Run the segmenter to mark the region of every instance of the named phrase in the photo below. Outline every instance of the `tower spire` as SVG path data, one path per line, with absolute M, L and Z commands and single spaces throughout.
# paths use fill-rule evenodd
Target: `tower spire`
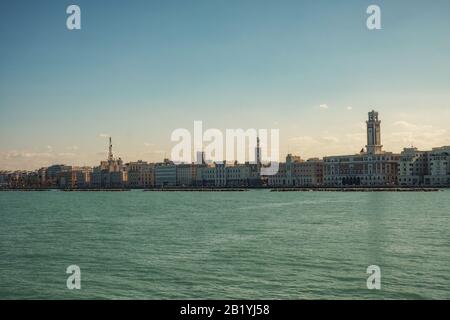
M 255 152 L 256 164 L 260 165 L 261 163 L 261 156 L 260 139 L 258 134 L 257 139 L 257 144 Z
M 112 145 L 112 139 L 113 138 L 109 137 L 109 149 L 108 160 L 111 161 L 113 160 Z

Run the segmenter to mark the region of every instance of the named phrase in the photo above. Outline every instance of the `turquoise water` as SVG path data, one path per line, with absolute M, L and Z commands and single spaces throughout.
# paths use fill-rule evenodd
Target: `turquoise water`
M 393 299 L 450 298 L 450 191 L 419 193 L 375 192 L 371 193 L 295 192 L 272 193 L 266 190 L 254 190 L 247 192 L 30 192 L 0 192 L 0 299 L 53 299 L 235 299 L 345 299 Z M 368 290 L 366 286 L 366 267 L 374 264 L 381 267 L 381 290 Z M 81 268 L 81 290 L 68 290 L 66 286 L 66 267 L 74 264 Z

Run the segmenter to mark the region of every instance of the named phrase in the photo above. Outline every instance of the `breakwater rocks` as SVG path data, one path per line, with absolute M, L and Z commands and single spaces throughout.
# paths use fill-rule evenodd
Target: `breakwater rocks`
M 123 189 L 119 188 L 115 189 L 114 188 L 112 189 L 62 189 L 59 191 L 72 192 L 116 192 L 129 191 L 132 189 Z
M 10 192 L 17 191 L 23 192 L 40 191 L 55 191 L 74 192 L 114 192 L 125 191 L 129 191 L 132 189 L 119 189 L 121 188 L 115 189 L 57 189 L 37 188 L 11 188 L 7 189 L 0 189 L 0 191 Z
M 164 192 L 178 192 L 182 191 L 187 192 L 185 191 L 192 192 L 241 192 L 251 190 L 248 188 L 154 188 L 150 189 L 146 189 L 143 191 Z
M 341 188 L 279 188 L 271 189 L 271 192 L 293 192 L 297 191 L 298 192 L 317 191 L 340 192 L 435 192 L 441 190 L 438 188 L 429 188 L 409 187 L 411 188 L 405 187 L 356 187 L 352 188 L 346 187 Z
M 7 192 L 20 191 L 27 192 L 34 191 L 53 191 L 53 189 L 41 188 L 1 188 L 0 191 Z

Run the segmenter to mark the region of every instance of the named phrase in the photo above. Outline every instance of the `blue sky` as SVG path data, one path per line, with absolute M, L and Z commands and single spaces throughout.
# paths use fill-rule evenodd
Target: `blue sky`
M 354 1 L 218 0 L 150 1 L 18 1 L 0 2 L 0 169 L 34 168 L 56 162 L 93 165 L 105 157 L 107 142 L 102 136 L 113 135 L 116 153 L 127 161 L 138 160 L 156 161 L 171 153 L 170 133 L 177 128 L 193 129 L 193 120 L 203 120 L 205 128 L 280 128 L 281 154 L 291 152 L 306 157 L 358 152 L 365 143 L 364 121 L 370 108 L 378 109 L 382 122 L 382 139 L 386 150 L 395 151 L 412 144 L 424 149 L 450 143 L 450 4 L 449 0 L 421 1 Z M 71 4 L 80 5 L 82 13 L 82 30 L 70 31 L 66 28 L 66 7 Z M 382 30 L 370 31 L 366 28 L 366 8 L 371 4 L 380 5 L 382 12 Z

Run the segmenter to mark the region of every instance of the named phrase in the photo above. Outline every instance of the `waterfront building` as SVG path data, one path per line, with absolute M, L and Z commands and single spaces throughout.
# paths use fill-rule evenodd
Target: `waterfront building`
M 75 186 L 78 188 L 86 188 L 90 187 L 92 179 L 92 175 L 93 171 L 92 167 L 86 166 L 82 166 L 84 167 L 77 167 L 75 171 L 75 177 L 76 181 L 75 182 Z
M 251 187 L 257 187 L 262 186 L 263 182 L 263 178 L 260 174 L 261 167 L 262 165 L 259 156 L 257 158 L 257 163 L 253 163 L 237 164 L 228 168 L 227 173 L 228 186 Z
M 90 187 L 92 174 L 93 171 L 91 167 L 83 166 L 85 167 L 78 167 L 74 166 L 67 170 L 61 172 L 58 176 L 59 187 L 62 188 L 74 189 L 75 188 L 86 188 Z
M 197 170 L 196 180 L 195 185 L 198 186 L 215 186 L 215 180 L 216 182 L 215 175 L 216 177 L 215 170 L 215 164 L 209 164 L 199 167 Z
M 197 176 L 195 184 L 199 186 L 233 187 L 254 187 L 261 186 L 260 166 L 257 164 L 251 164 L 247 162 L 244 164 L 240 164 L 236 162 L 232 164 L 224 162 L 222 163 L 215 163 L 211 165 L 199 167 L 197 170 Z
M 38 168 L 37 175 L 38 173 L 39 185 L 42 187 L 48 187 L 49 185 L 47 178 L 47 168 L 45 167 L 43 167 L 39 169 Z
M 400 155 L 398 170 L 398 184 L 401 185 L 412 186 L 416 186 L 424 184 L 424 177 L 428 174 L 429 170 L 428 165 L 428 152 L 424 151 L 419 151 L 417 148 L 411 147 L 409 148 L 404 148 Z
M 263 185 L 263 178 L 260 174 L 262 165 L 261 156 L 260 140 L 257 136 L 257 143 L 254 151 L 255 159 L 252 163 L 248 162 L 242 163 L 235 162 L 231 163 L 225 161 L 221 162 L 216 162 L 212 164 L 206 163 L 203 152 L 198 152 L 197 157 L 197 163 L 201 163 L 201 165 L 197 165 L 197 169 L 196 171 L 194 185 L 201 186 L 230 187 L 257 187 Z
M 37 171 L 29 171 L 17 170 L 19 171 L 9 172 L 5 173 L 4 177 L 5 183 L 2 185 L 6 187 L 17 188 L 35 188 L 40 186 Z
M 9 185 L 9 181 L 8 176 L 9 176 L 9 172 L 5 171 L 0 171 L 0 188 L 5 187 L 7 187 Z
M 305 161 L 291 162 L 287 159 L 286 163 L 287 167 L 286 171 L 287 171 L 289 182 L 293 187 L 300 186 L 319 186 L 323 184 L 323 160 L 316 158 L 312 158 Z
M 426 185 L 437 186 L 450 186 L 450 146 L 445 146 L 441 147 L 435 148 L 428 152 L 428 174 L 424 176 L 424 181 Z
M 305 161 L 301 157 L 288 154 L 285 163 L 280 163 L 278 173 L 268 177 L 268 185 L 272 187 L 295 187 L 318 186 L 322 185 L 323 181 L 323 161 L 317 158 L 312 158 Z
M 200 168 L 204 165 L 198 164 L 200 165 L 194 164 L 180 164 L 176 166 L 176 185 L 181 186 L 190 186 L 194 185 L 197 177 L 197 172 L 199 167 Z
M 430 151 L 420 151 L 415 148 L 405 148 L 401 154 L 399 166 L 398 179 L 400 185 L 415 186 L 419 185 L 432 186 L 450 186 L 450 146 L 439 147 L 434 148 Z
M 58 187 L 63 188 L 75 188 L 76 184 L 76 168 L 69 167 L 69 168 L 63 171 L 58 173 L 57 178 L 58 183 Z
M 145 162 L 145 161 L 140 160 L 136 162 L 131 162 L 127 164 L 128 178 L 128 186 L 134 188 L 143 188 L 152 187 L 154 184 L 154 172 L 155 164 Z
M 155 185 L 155 186 L 159 187 L 166 186 L 176 186 L 177 184 L 177 166 L 171 161 L 167 159 L 164 159 L 164 161 L 165 162 L 156 164 L 154 169 Z
M 372 110 L 368 115 L 367 128 L 367 143 L 366 148 L 361 150 L 360 154 L 324 157 L 324 184 L 330 186 L 360 185 L 367 186 L 376 186 L 397 185 L 398 166 L 401 155 L 382 150 L 380 126 L 381 122 L 378 117 L 378 112 Z
M 1 171 L 0 174 L 0 187 L 6 188 L 7 187 L 11 187 L 11 176 L 12 172 L 10 171 Z
M 46 171 L 46 179 L 49 186 L 57 187 L 61 185 L 61 181 L 60 180 L 64 173 L 65 173 L 71 170 L 71 166 L 69 166 L 62 164 L 54 164 L 56 165 L 49 166 Z
M 225 187 L 227 184 L 227 167 L 229 164 L 228 165 L 225 161 L 221 163 L 215 163 L 215 171 L 214 169 L 215 177 L 215 186 L 220 187 Z
M 272 187 L 276 187 L 289 186 L 286 171 L 286 164 L 287 163 L 283 162 L 278 164 L 278 171 L 275 175 L 271 175 L 267 177 L 267 182 L 268 186 Z

